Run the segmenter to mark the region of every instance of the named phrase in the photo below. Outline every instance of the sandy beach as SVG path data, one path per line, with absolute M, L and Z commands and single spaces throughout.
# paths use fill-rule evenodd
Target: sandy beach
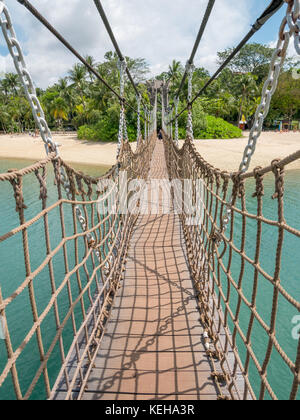
M 78 140 L 76 134 L 68 134 L 64 135 L 54 135 L 54 140 L 61 145 L 60 150 L 61 157 L 67 162 L 89 165 L 109 166 L 114 165 L 117 148 L 116 143 L 97 143 Z M 222 140 L 197 140 L 196 145 L 197 149 L 202 156 L 213 165 L 222 170 L 234 171 L 238 169 L 248 137 L 246 132 L 244 139 Z M 251 168 L 258 166 L 268 166 L 273 159 L 281 159 L 291 154 L 300 149 L 300 133 L 263 133 L 260 139 L 254 156 L 252 161 Z M 38 137 L 34 138 L 27 135 L 0 135 L 0 159 L 7 158 L 26 159 L 36 161 L 45 157 L 45 151 L 42 140 Z M 289 166 L 289 169 L 300 169 L 300 159 Z M 133 143 L 133 150 L 137 146 Z
M 220 140 L 206 140 L 196 141 L 196 147 L 199 153 L 212 165 L 222 170 L 233 171 L 237 171 L 241 162 L 245 148 L 248 142 L 249 133 L 245 133 L 244 139 Z M 282 159 L 294 153 L 300 149 L 300 133 L 288 133 L 264 132 L 258 141 L 256 150 L 251 162 L 250 170 L 258 166 L 267 167 L 275 159 Z M 285 169 L 300 169 L 300 160 L 296 160 Z
M 111 166 L 115 164 L 117 149 L 117 143 L 98 143 L 87 141 L 77 140 L 77 134 L 53 135 L 53 140 L 61 146 L 59 148 L 61 157 L 68 163 L 75 163 L 89 165 Z M 0 158 L 12 158 L 30 160 L 39 160 L 45 158 L 45 150 L 43 140 L 39 137 L 34 138 L 28 135 L 0 135 Z

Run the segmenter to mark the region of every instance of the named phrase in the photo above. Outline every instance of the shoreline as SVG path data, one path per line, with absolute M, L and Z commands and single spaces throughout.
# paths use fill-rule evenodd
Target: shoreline
M 99 166 L 108 169 L 116 163 L 117 143 L 92 142 L 83 140 L 78 140 L 76 133 L 70 134 L 54 134 L 53 140 L 62 146 L 59 148 L 62 159 L 67 163 L 73 165 L 94 167 Z M 242 159 L 243 153 L 248 141 L 248 133 L 244 133 L 244 138 L 237 139 L 207 140 L 196 140 L 195 143 L 197 150 L 205 160 L 218 169 L 232 172 L 237 170 Z M 300 133 L 285 133 L 263 132 L 258 142 L 256 151 L 251 163 L 250 170 L 258 166 L 267 167 L 275 159 L 282 159 L 294 153 L 300 149 Z M 44 159 L 46 155 L 43 140 L 39 137 L 35 138 L 25 134 L 26 135 L 0 135 L 0 160 L 9 159 L 35 162 Z M 287 170 L 300 169 L 300 159 L 299 159 L 286 167 Z M 136 147 L 136 143 L 131 143 L 134 151 Z M 180 148 L 184 142 L 181 139 Z
M 67 163 L 85 166 L 100 166 L 108 169 L 115 164 L 116 160 L 117 147 L 117 143 L 98 143 L 78 139 L 76 133 L 70 134 L 53 134 L 53 140 L 60 145 L 59 150 L 61 158 Z M 44 159 L 46 155 L 44 144 L 40 136 L 34 138 L 26 134 L 24 135 L 0 135 L 0 159 L 8 159 L 30 161 L 36 161 Z

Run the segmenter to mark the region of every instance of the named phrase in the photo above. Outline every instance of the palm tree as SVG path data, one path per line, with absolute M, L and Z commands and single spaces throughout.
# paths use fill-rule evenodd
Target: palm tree
M 67 90 L 68 86 L 68 80 L 65 76 L 65 78 L 60 78 L 56 84 L 55 83 L 55 87 L 61 94 L 61 92 L 65 92 Z
M 57 123 L 57 127 L 63 129 L 63 120 L 67 121 L 68 119 L 68 108 L 66 103 L 63 98 L 59 97 L 58 97 L 53 100 L 53 101 L 51 105 L 51 115 L 53 116 Z
M 69 72 L 69 76 L 68 78 L 72 84 L 72 87 L 75 87 L 78 91 L 81 98 L 81 102 L 85 110 L 85 107 L 86 109 L 84 97 L 84 93 L 86 81 L 86 68 L 79 64 L 75 64 L 71 70 Z
M 0 104 L 0 122 L 5 133 L 7 133 L 7 124 L 10 116 L 6 106 L 4 104 Z
M 13 73 L 7 73 L 5 76 L 5 78 L 7 82 L 7 86 L 10 94 L 17 96 L 19 87 L 20 87 L 19 77 L 17 74 Z
M 172 63 L 169 67 L 168 74 L 169 79 L 173 85 L 179 82 L 183 74 L 183 68 L 181 63 L 175 60 L 174 59 Z
M 86 62 L 91 66 L 91 67 L 96 68 L 97 64 L 94 58 L 93 57 L 88 55 L 88 56 L 85 57 Z M 91 71 L 89 69 L 88 71 L 91 83 L 93 83 L 95 79 L 95 77 Z
M 236 95 L 239 99 L 239 116 L 238 123 L 242 120 L 242 116 L 245 111 L 244 107 L 246 102 L 252 102 L 256 100 L 258 94 L 257 77 L 250 73 L 241 75 L 237 78 L 234 87 Z

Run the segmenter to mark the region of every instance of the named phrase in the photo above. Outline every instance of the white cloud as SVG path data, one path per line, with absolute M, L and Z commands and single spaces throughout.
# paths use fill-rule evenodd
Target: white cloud
M 103 4 L 122 51 L 126 55 L 145 58 L 150 65 L 152 73 L 156 74 L 167 69 L 170 62 L 175 59 L 185 63 L 189 56 L 207 4 L 207 0 L 151 0 L 143 2 L 136 0 L 103 0 Z M 33 3 L 82 55 L 93 55 L 97 60 L 101 61 L 105 52 L 113 48 L 105 29 L 92 0 L 32 0 Z M 68 70 L 76 60 L 26 9 L 14 0 L 7 0 L 6 4 L 10 7 L 12 17 L 26 54 L 26 61 L 36 83 L 41 86 L 45 87 L 54 82 Z M 248 30 L 253 19 L 249 11 L 249 0 L 218 0 L 196 59 L 196 65 L 202 65 L 212 72 L 216 67 L 216 52 L 237 43 Z M 0 35 L 0 45 L 3 45 L 3 37 Z M 7 57 L 6 63 L 11 63 Z

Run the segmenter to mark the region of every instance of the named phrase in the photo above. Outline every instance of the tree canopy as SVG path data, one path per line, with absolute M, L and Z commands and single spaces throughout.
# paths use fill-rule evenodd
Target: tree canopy
M 112 93 L 82 65 L 78 63 L 53 85 L 44 90 L 38 88 L 37 92 L 51 128 L 77 130 L 80 137 L 94 140 L 111 141 L 117 140 L 119 116 L 119 103 Z M 254 43 L 245 46 L 240 53 L 194 104 L 194 121 L 196 132 L 204 136 L 204 131 L 208 126 L 209 117 L 220 118 L 230 123 L 237 125 L 243 115 L 251 122 L 260 98 L 261 90 L 268 73 L 269 64 L 274 50 L 268 46 Z M 35 129 L 35 125 L 30 108 L 17 75 L 13 73 L 7 73 L 0 81 L 0 130 L 7 132 L 18 132 Z M 272 101 L 269 115 L 265 124 L 271 127 L 275 119 L 300 119 L 300 78 L 294 76 L 299 65 L 293 60 L 289 59 L 280 77 L 277 90 Z M 85 57 L 90 65 L 96 68 L 103 77 L 115 90 L 119 90 L 118 56 L 112 52 L 106 52 L 103 61 L 99 63 L 91 56 Z M 144 102 L 149 104 L 148 89 L 149 67 L 145 59 L 126 57 L 127 63 L 134 80 L 142 94 Z M 166 71 L 156 76 L 156 80 L 160 80 L 168 85 L 170 105 L 179 87 L 185 70 L 185 65 L 174 59 Z M 210 78 L 210 74 L 203 66 L 195 69 L 193 80 L 193 93 L 198 92 Z M 130 140 L 136 139 L 136 114 L 128 107 L 126 113 Z M 136 94 L 127 79 L 125 86 L 125 95 L 128 102 L 136 109 Z M 180 94 L 180 110 L 187 105 L 187 81 Z M 227 49 L 218 53 L 217 65 L 223 62 L 233 50 Z M 180 117 L 180 130 L 183 137 L 186 124 L 186 113 Z

